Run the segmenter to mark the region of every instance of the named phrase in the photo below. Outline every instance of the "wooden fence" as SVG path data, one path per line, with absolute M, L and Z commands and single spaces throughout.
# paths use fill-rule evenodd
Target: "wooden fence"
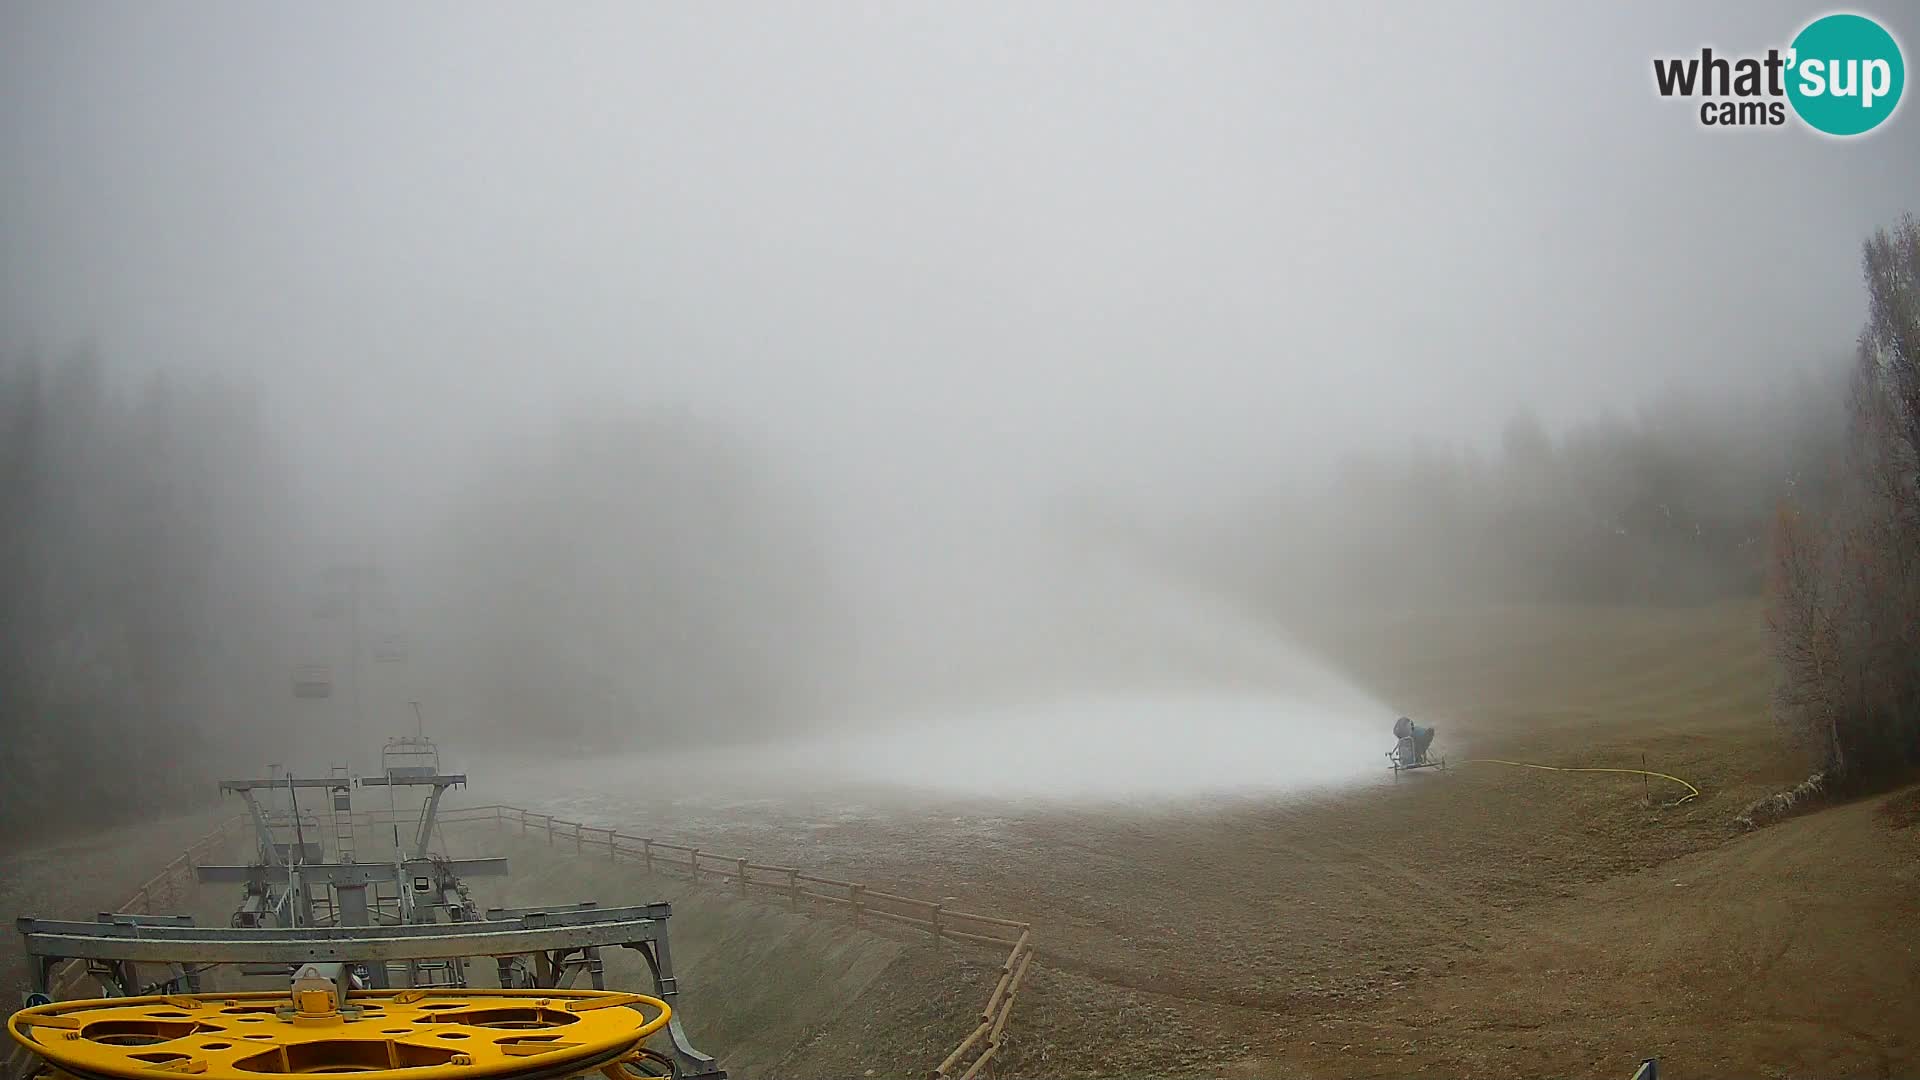
M 692 881 L 732 888 L 742 898 L 757 893 L 769 899 L 784 899 L 793 911 L 847 910 L 855 927 L 886 922 L 925 930 L 935 938 L 1010 947 L 975 1029 L 929 1074 L 936 1080 L 974 1080 L 1002 1048 L 1012 1010 L 1033 958 L 1029 923 L 948 908 L 942 903 L 868 888 L 865 884 L 808 873 L 796 867 L 757 863 L 747 858 L 710 852 L 698 846 L 642 837 L 505 804 L 442 811 L 437 819 L 444 824 L 491 822 L 504 829 L 517 825 L 522 836 L 541 836 L 550 844 L 582 854 L 604 852 L 609 859 L 638 861 L 647 873 L 679 874 Z M 127 913 L 175 912 L 194 886 L 193 867 L 247 821 L 237 816 L 226 821 L 175 858 L 116 910 Z M 378 810 L 353 813 L 357 827 L 413 823 L 418 817 Z M 76 970 L 61 980 L 60 997 L 84 976 Z M 19 1075 L 9 1058 L 9 1075 Z
M 1031 927 L 1028 922 L 951 909 L 938 902 L 873 889 L 862 883 L 808 873 L 794 867 L 763 863 L 690 845 L 635 835 L 512 806 L 498 804 L 442 813 L 439 820 L 449 823 L 493 821 L 503 828 L 518 827 L 522 836 L 544 838 L 549 844 L 583 854 L 605 852 L 608 858 L 638 861 L 647 872 L 674 874 L 720 887 L 730 887 L 742 898 L 757 893 L 786 901 L 794 911 L 844 907 L 856 928 L 876 920 L 921 929 L 940 939 L 1009 947 L 995 986 L 972 1032 L 929 1074 L 936 1080 L 972 1080 L 981 1074 L 1003 1046 L 1013 1008 L 1032 961 Z M 395 819 L 387 811 L 370 812 L 367 824 L 389 824 Z
M 155 914 L 156 905 L 163 914 L 175 912 L 198 884 L 193 870 L 213 849 L 227 842 L 234 830 L 247 824 L 245 817 L 234 817 L 225 820 L 168 863 L 156 874 L 140 886 L 129 899 L 115 910 L 121 913 Z

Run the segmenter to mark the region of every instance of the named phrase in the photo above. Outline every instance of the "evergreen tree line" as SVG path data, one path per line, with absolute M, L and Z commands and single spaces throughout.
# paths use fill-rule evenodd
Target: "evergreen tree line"
M 215 379 L 159 374 L 130 385 L 84 354 L 58 364 L 17 357 L 0 362 L 0 684 L 0 829 L 21 841 L 28 825 L 110 821 L 150 807 L 211 800 L 212 762 L 233 760 L 237 736 L 269 706 L 280 663 L 274 650 L 282 576 L 278 551 L 291 522 L 274 441 L 246 392 Z
M 1492 450 L 1417 442 L 1393 451 L 1346 455 L 1325 479 L 1276 496 L 1214 536 L 1209 555 L 1241 592 L 1250 590 L 1270 604 L 1359 603 L 1386 607 L 1468 603 L 1677 605 L 1757 595 L 1765 578 L 1773 516 L 1784 501 L 1824 507 L 1830 499 L 1843 458 L 1847 384 L 1839 364 L 1716 397 L 1672 393 L 1627 415 L 1591 420 L 1554 433 L 1529 413 L 1512 418 Z
M 749 740 L 804 723 L 824 698 L 837 640 L 833 577 L 809 504 L 785 490 L 765 455 L 726 427 L 681 413 L 650 410 L 633 414 L 571 419 L 525 445 L 497 447 L 458 494 L 441 538 L 433 602 L 451 663 L 446 671 L 476 731 L 494 745 L 570 755 Z
M 1670 395 L 1628 417 L 1592 421 L 1555 434 L 1527 415 L 1511 421 L 1493 452 L 1427 445 L 1345 459 L 1329 481 L 1278 495 L 1211 536 L 1201 555 L 1227 589 L 1270 607 L 1365 604 L 1389 607 L 1460 603 L 1676 605 L 1762 598 L 1778 667 L 1774 719 L 1815 761 L 1823 784 L 1844 788 L 1909 774 L 1920 761 L 1920 222 L 1910 215 L 1865 241 L 1863 267 L 1869 315 L 1852 356 L 1783 381 L 1726 387 L 1717 397 Z

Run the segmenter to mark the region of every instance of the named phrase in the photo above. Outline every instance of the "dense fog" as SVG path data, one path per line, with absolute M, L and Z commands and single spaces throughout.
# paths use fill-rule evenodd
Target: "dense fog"
M 369 765 L 384 737 L 424 727 L 466 747 L 534 756 L 798 744 L 875 777 L 1003 791 L 952 735 L 972 724 L 1028 731 L 1049 753 L 1022 765 L 1018 790 L 1171 791 L 1246 761 L 1259 736 L 1343 761 L 1380 741 L 1397 708 L 1293 646 L 1299 621 L 1333 605 L 1704 603 L 1758 593 L 1777 506 L 1819 502 L 1840 458 L 1851 348 L 1863 320 L 1859 244 L 1914 203 L 1914 124 L 1842 145 L 1793 132 L 1708 133 L 1664 108 L 1646 82 L 1649 54 L 1768 43 L 1797 25 L 1791 5 L 1477 9 L 969 5 L 947 10 L 468 5 L 69 4 L 0 7 L 0 727 L 8 743 L 0 820 L 23 821 L 48 801 L 98 819 L 211 794 L 211 778 L 277 763 Z M 1090 766 L 1088 748 L 1143 747 L 1178 713 L 1202 714 L 1179 762 L 1138 752 Z M 297 697 L 294 684 L 323 668 L 327 697 Z M 1462 62 L 1497 38 L 1501 63 Z

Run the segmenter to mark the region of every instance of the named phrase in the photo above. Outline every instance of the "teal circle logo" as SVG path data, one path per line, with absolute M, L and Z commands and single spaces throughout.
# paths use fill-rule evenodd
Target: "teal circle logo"
M 1856 14 L 1831 14 L 1809 23 L 1792 41 L 1787 95 L 1797 115 L 1812 128 L 1833 136 L 1854 136 L 1870 131 L 1888 119 L 1898 106 L 1904 86 L 1904 61 L 1898 44 L 1889 32 L 1873 20 Z

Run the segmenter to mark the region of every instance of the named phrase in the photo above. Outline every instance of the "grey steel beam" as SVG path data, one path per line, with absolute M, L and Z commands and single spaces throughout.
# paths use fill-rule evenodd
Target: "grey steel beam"
M 611 919 L 664 921 L 671 916 L 671 905 L 664 902 L 642 905 L 602 908 L 591 906 L 590 902 L 584 905 L 569 905 L 505 909 L 489 909 L 486 915 L 487 921 L 516 921 L 528 926 L 586 925 Z
M 391 776 L 384 774 L 360 777 L 358 781 L 362 787 L 399 786 L 465 787 L 467 780 L 466 774 L 447 774 L 427 773 L 410 775 L 405 769 L 394 769 Z
M 508 908 L 487 908 L 483 917 L 489 920 L 521 919 L 529 915 L 590 910 L 600 911 L 596 901 L 583 901 L 578 903 Z
M 377 882 L 409 881 L 414 877 L 432 877 L 434 866 L 443 866 L 457 878 L 508 876 L 509 860 L 504 857 L 484 857 L 464 860 L 448 860 L 437 864 L 429 860 L 409 860 L 399 872 L 392 863 L 305 863 L 298 868 L 302 879 L 309 883 L 353 886 Z M 194 867 L 197 879 L 202 884 L 284 881 L 287 875 L 284 867 L 265 867 L 256 865 L 213 864 Z
M 261 861 L 266 864 L 278 866 L 282 864 L 275 848 L 272 828 L 253 795 L 251 786 L 238 789 L 247 808 L 256 833 L 256 843 Z
M 295 779 L 283 778 L 278 780 L 264 779 L 252 779 L 224 780 L 219 782 L 220 793 L 239 792 L 262 788 L 273 788 L 284 789 L 290 786 L 298 788 L 338 788 L 347 786 L 350 782 L 347 778 L 319 779 Z
M 162 915 L 110 912 L 101 912 L 96 915 L 95 923 L 125 926 L 194 926 L 194 920 L 192 915 Z
M 438 807 L 448 787 L 436 784 L 433 788 L 421 813 L 418 831 L 413 846 L 413 858 L 419 859 L 427 858 L 437 818 Z
M 17 919 L 27 954 L 35 957 L 140 962 L 245 963 L 302 963 L 312 961 L 377 962 L 391 960 L 511 955 L 654 942 L 665 930 L 656 919 L 611 917 L 595 923 L 539 926 L 524 920 L 483 921 L 445 924 L 284 929 L 245 929 L 142 926 Z

